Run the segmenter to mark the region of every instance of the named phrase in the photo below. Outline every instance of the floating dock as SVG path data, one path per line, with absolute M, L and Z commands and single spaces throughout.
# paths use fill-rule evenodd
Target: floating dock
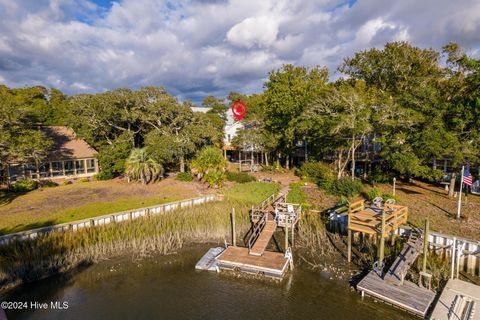
M 289 259 L 285 257 L 284 253 L 266 251 L 260 256 L 249 254 L 249 249 L 247 248 L 229 246 L 224 252 L 217 257 L 217 264 L 220 270 L 232 270 L 255 274 L 260 274 L 269 277 L 278 278 L 282 278 L 287 270 L 289 261 Z
M 435 320 L 480 320 L 480 286 L 475 285 L 458 279 L 450 279 L 447 283 L 433 311 L 430 319 Z
M 277 197 L 274 195 L 270 196 L 251 211 L 251 218 L 252 224 L 251 233 L 246 243 L 247 247 L 228 246 L 224 251 L 218 251 L 223 248 L 211 248 L 197 264 L 196 268 L 203 270 L 230 270 L 262 275 L 269 277 L 282 279 L 285 274 L 290 264 L 292 264 L 292 251 L 288 244 L 288 230 L 290 230 L 292 235 L 292 242 L 294 235 L 294 229 L 301 213 L 301 205 L 285 203 L 286 192 Z M 272 252 L 266 250 L 277 228 L 284 226 L 286 234 L 286 252 Z
M 402 285 L 394 285 L 386 282 L 374 271 L 372 271 L 357 284 L 357 289 L 362 293 L 362 297 L 365 294 L 408 311 L 424 318 L 428 310 L 436 295 L 434 292 L 408 281 L 404 281 Z

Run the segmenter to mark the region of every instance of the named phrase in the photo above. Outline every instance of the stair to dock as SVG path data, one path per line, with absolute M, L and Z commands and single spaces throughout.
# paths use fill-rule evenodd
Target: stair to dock
M 263 229 L 255 242 L 251 248 L 249 252 L 249 254 L 253 255 L 260 256 L 264 253 L 277 227 L 277 223 L 276 222 L 271 220 L 267 220 Z
M 418 255 L 422 252 L 423 241 L 422 234 L 420 229 L 414 228 L 411 232 L 409 238 L 407 242 L 404 246 L 401 252 L 385 275 L 383 280 L 391 284 L 398 285 L 402 285 L 405 277 L 413 262 L 417 259 Z

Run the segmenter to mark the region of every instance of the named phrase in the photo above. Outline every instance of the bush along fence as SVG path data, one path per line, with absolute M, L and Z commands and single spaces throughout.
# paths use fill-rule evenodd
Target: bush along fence
M 177 209 L 189 207 L 215 201 L 221 200 L 219 196 L 212 194 L 194 198 L 167 203 L 159 205 L 115 213 L 71 222 L 33 229 L 5 235 L 0 237 L 0 245 L 10 244 L 13 241 L 19 241 L 29 239 L 33 239 L 40 235 L 44 235 L 51 232 L 74 231 L 84 228 L 99 226 L 111 223 L 115 223 L 163 213 Z

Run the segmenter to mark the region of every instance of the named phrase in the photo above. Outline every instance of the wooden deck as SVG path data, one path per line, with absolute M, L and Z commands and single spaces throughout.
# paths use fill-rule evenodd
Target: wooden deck
M 247 248 L 229 246 L 224 252 L 217 257 L 217 265 L 222 270 L 236 270 L 251 273 L 260 273 L 270 277 L 281 278 L 287 270 L 288 264 L 288 260 L 283 253 L 265 251 L 261 256 L 250 255 Z
M 276 222 L 271 220 L 267 220 L 264 227 L 257 240 L 256 240 L 249 253 L 252 255 L 261 256 L 265 251 L 277 227 L 277 223 Z
M 407 222 L 408 214 L 408 207 L 389 204 L 385 204 L 385 208 L 365 208 L 362 202 L 357 202 L 350 205 L 348 217 L 348 229 L 366 234 L 374 235 L 381 234 L 382 210 L 385 210 L 385 231 L 383 235 L 385 237 L 387 236 L 397 229 L 402 224 Z
M 404 246 L 401 252 L 385 275 L 384 280 L 389 283 L 397 285 L 402 285 L 405 277 L 408 271 L 413 263 L 417 258 L 419 254 L 423 251 L 422 244 L 423 246 L 423 239 L 420 230 L 412 229 L 412 231 L 407 242 Z
M 368 275 L 359 282 L 356 289 L 368 295 L 401 308 L 424 318 L 428 310 L 435 297 L 435 292 L 426 289 L 408 281 L 404 281 L 403 285 L 399 286 L 390 284 L 384 281 L 375 271 L 371 271 Z

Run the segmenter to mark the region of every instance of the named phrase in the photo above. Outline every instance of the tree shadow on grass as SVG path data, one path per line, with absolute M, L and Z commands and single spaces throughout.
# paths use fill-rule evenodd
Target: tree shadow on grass
M 414 190 L 406 189 L 402 187 L 403 188 L 397 188 L 398 191 L 401 191 L 407 194 L 422 194 L 421 192 L 415 191 Z
M 430 202 L 428 203 L 435 207 L 439 209 L 445 213 L 447 217 L 454 217 L 456 216 L 455 213 L 452 213 L 443 208 L 436 204 L 432 202 Z
M 18 232 L 25 231 L 33 229 L 51 226 L 57 224 L 57 220 L 45 220 L 47 221 L 42 221 L 26 224 L 19 224 L 13 227 L 0 229 L 0 236 Z
M 23 195 L 27 193 L 28 192 L 13 192 L 5 190 L 6 191 L 0 191 L 0 206 L 6 205 L 11 203 L 12 202 L 18 197 Z

